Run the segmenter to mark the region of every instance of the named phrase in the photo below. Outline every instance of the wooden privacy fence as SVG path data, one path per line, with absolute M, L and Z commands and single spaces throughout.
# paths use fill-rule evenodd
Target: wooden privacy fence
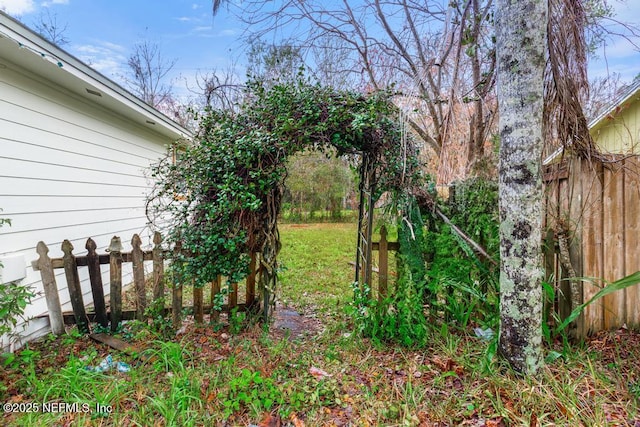
M 166 252 L 161 246 L 162 240 L 160 233 L 156 232 L 153 239 L 154 245 L 152 250 L 141 250 L 141 238 L 136 233 L 131 240 L 132 252 L 123 252 L 122 240 L 114 235 L 106 254 L 96 254 L 96 243 L 90 237 L 86 243 L 87 254 L 83 256 L 73 256 L 74 246 L 66 239 L 61 246 L 63 257 L 51 259 L 48 255 L 49 249 L 43 241 L 39 242 L 36 249 L 40 258 L 32 263 L 34 270 L 39 270 L 41 274 L 52 332 L 57 335 L 65 332 L 64 323 L 77 324 L 79 331 L 86 333 L 90 332 L 90 322 L 94 321 L 106 328 L 109 324 L 112 331 L 116 330 L 122 320 L 138 319 L 144 321 L 148 304 L 146 296 L 146 283 L 144 261 L 153 262 L 153 301 L 164 301 L 165 292 L 164 271 L 164 264 Z M 212 310 L 212 316 L 217 316 L 218 311 L 213 310 L 215 296 L 221 292 L 222 277 L 218 277 L 211 285 L 211 296 L 209 305 L 204 305 L 204 288 L 193 287 L 193 307 L 183 307 L 183 284 L 172 284 L 171 312 L 174 326 L 178 328 L 182 321 L 182 311 L 186 308 L 192 310 L 196 322 L 203 322 L 205 310 Z M 255 304 L 256 254 L 251 255 L 250 274 L 246 281 L 245 304 L 238 304 L 238 284 L 231 284 L 228 296 L 228 303 L 222 309 L 230 311 L 234 309 L 243 310 Z M 131 263 L 132 267 L 136 306 L 135 310 L 123 311 L 122 303 L 123 274 L 122 263 Z M 73 313 L 62 313 L 54 269 L 64 269 Z M 79 267 L 87 267 L 93 302 L 93 312 L 88 312 L 84 300 L 78 271 Z M 101 265 L 109 265 L 109 302 L 108 307 L 105 299 Z M 162 307 L 164 315 L 169 310 Z M 174 250 L 181 250 L 178 244 Z
M 610 163 L 604 164 L 573 157 L 547 167 L 545 181 L 547 189 L 545 222 L 548 233 L 546 244 L 546 260 L 547 276 L 554 279 L 557 294 L 556 309 L 562 318 L 566 317 L 571 309 L 589 300 L 604 285 L 602 281 L 611 282 L 640 270 L 640 158 L 636 156 L 619 156 Z M 603 329 L 617 328 L 625 324 L 631 327 L 640 325 L 640 289 L 638 285 L 610 294 L 586 307 L 582 316 L 576 321 L 576 334 L 581 337 Z M 573 280 L 567 280 L 572 277 L 596 278 L 596 282 Z

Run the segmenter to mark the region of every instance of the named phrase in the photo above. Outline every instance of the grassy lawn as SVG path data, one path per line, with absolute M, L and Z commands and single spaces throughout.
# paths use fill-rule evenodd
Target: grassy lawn
M 280 262 L 283 268 L 280 278 L 280 298 L 285 305 L 291 305 L 303 312 L 335 309 L 352 298 L 350 283 L 354 280 L 355 268 L 350 264 L 355 257 L 357 223 L 327 223 L 325 224 L 287 224 L 280 226 L 281 241 L 283 246 L 280 255 Z
M 569 348 L 558 345 L 554 348 L 563 355 L 546 366 L 538 378 L 519 378 L 497 359 L 488 360 L 489 343 L 475 337 L 472 332 L 437 325 L 432 328 L 428 347 L 419 349 L 373 345 L 368 339 L 352 334 L 352 323 L 343 310 L 350 300 L 356 224 L 282 225 L 280 301 L 282 306 L 289 306 L 320 324 L 313 334 L 301 340 L 289 340 L 256 324 L 237 334 L 227 325 L 195 325 L 189 321 L 185 332 L 169 339 L 134 321 L 119 336 L 141 349 L 137 357 L 126 355 L 74 333 L 63 337 L 49 337 L 30 345 L 3 362 L 0 401 L 11 403 L 0 417 L 0 425 L 35 426 L 208 426 L 212 425 L 309 426 L 631 426 L 640 425 L 636 402 L 640 395 L 639 365 L 640 337 L 635 331 L 621 330 L 599 334 L 587 343 Z M 86 368 L 97 366 L 108 355 L 131 366 L 130 372 L 94 372 Z M 79 405 L 63 408 L 51 406 L 54 402 Z M 46 402 L 48 413 L 41 411 Z

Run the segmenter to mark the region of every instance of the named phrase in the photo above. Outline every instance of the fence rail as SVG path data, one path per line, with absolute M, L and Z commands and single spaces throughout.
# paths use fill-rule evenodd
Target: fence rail
M 96 243 L 90 237 L 86 243 L 87 255 L 77 256 L 73 254 L 74 247 L 69 240 L 65 240 L 61 247 L 64 257 L 51 259 L 48 255 L 49 249 L 43 241 L 39 242 L 36 249 L 39 259 L 32 262 L 34 270 L 40 271 L 42 279 L 48 311 L 52 333 L 59 335 L 65 332 L 65 324 L 75 324 L 82 333 L 90 333 L 90 322 L 96 322 L 105 328 L 109 326 L 115 332 L 122 320 L 145 320 L 148 304 L 146 296 L 146 282 L 144 262 L 153 262 L 153 302 L 165 297 L 164 266 L 167 251 L 162 248 L 162 237 L 157 231 L 153 237 L 154 247 L 150 250 L 141 250 L 141 238 L 136 233 L 131 240 L 132 250 L 124 253 L 121 239 L 114 235 L 106 254 L 96 254 Z M 211 297 L 208 305 L 204 305 L 204 287 L 193 287 L 193 306 L 183 307 L 183 284 L 172 284 L 171 289 L 171 307 L 162 307 L 164 314 L 172 313 L 173 326 L 179 327 L 182 321 L 182 313 L 185 309 L 193 314 L 196 322 L 203 323 L 205 311 L 209 311 L 215 319 L 220 312 L 213 310 L 215 296 L 221 292 L 222 277 L 218 277 L 211 285 Z M 231 284 L 227 304 L 221 308 L 227 311 L 235 310 L 243 311 L 255 304 L 256 255 L 252 253 L 250 268 L 251 272 L 246 281 L 245 304 L 238 304 L 238 284 Z M 123 310 L 122 303 L 123 277 L 122 263 L 131 263 L 133 272 L 133 286 L 135 293 L 135 310 Z M 63 314 L 55 274 L 55 269 L 64 269 L 73 312 Z M 85 304 L 78 271 L 80 267 L 87 267 L 90 282 L 93 311 L 88 311 Z M 109 304 L 106 303 L 101 265 L 109 265 Z M 181 250 L 178 245 L 174 250 Z

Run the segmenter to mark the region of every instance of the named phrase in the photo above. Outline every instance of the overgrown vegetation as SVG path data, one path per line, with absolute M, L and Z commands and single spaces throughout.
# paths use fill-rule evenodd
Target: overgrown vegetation
M 218 331 L 206 326 L 189 325 L 179 337 L 163 338 L 136 322 L 128 324 L 120 337 L 141 348 L 141 358 L 123 354 L 75 333 L 60 337 L 49 336 L 18 351 L 0 367 L 0 401 L 12 403 L 48 402 L 88 404 L 89 412 L 2 413 L 0 423 L 9 426 L 72 425 L 255 425 L 274 423 L 313 426 L 334 425 L 532 425 L 634 425 L 638 416 L 640 334 L 627 330 L 602 333 L 584 345 L 561 349 L 562 357 L 544 367 L 538 378 L 524 378 L 514 374 L 501 362 L 486 358 L 491 344 L 468 330 L 427 323 L 427 344 L 416 351 L 393 343 L 381 346 L 368 339 L 354 336 L 352 319 L 343 313 L 352 291 L 342 278 L 352 275 L 353 240 L 356 226 L 352 224 L 282 225 L 282 258 L 289 268 L 283 272 L 282 298 L 320 325 L 303 340 L 288 340 L 277 329 L 268 334 L 259 326 L 234 335 L 226 327 Z M 111 370 L 100 373 L 86 369 L 99 365 L 109 353 L 116 360 L 128 363 L 132 369 L 126 373 Z
M 436 312 L 444 314 L 444 319 L 457 327 L 466 328 L 470 322 L 493 328 L 497 328 L 499 295 L 497 265 L 477 254 L 463 238 L 439 217 L 426 211 L 429 219 L 427 235 L 425 239 L 425 255 L 428 265 L 428 287 L 436 298 L 432 305 Z M 473 179 L 457 183 L 451 189 L 451 194 L 448 202 L 439 205 L 452 222 L 463 230 L 465 234 L 485 249 L 491 255 L 496 263 L 499 259 L 498 207 L 497 182 L 480 179 Z
M 433 210 L 425 209 L 422 213 L 415 204 L 407 212 L 407 216 L 399 218 L 397 226 L 400 251 L 397 255 L 398 273 L 394 292 L 385 300 L 379 301 L 370 295 L 371 287 L 356 287 L 354 305 L 351 311 L 360 332 L 378 342 L 397 342 L 411 347 L 425 345 L 428 337 L 426 324 L 441 325 L 466 330 L 475 327 L 497 331 L 499 298 L 497 261 L 499 253 L 497 198 L 497 183 L 490 181 L 476 179 L 456 184 L 448 201 L 439 201 L 438 208 L 445 212 L 448 218 L 490 254 L 494 254 L 496 260 L 483 258 Z
M 200 132 L 195 144 L 186 146 L 180 155 L 168 158 L 152 169 L 157 188 L 150 198 L 149 213 L 168 228 L 167 241 L 181 245 L 181 251 L 175 251 L 173 266 L 179 282 L 201 286 L 212 281 L 219 275 L 227 277 L 229 283 L 236 283 L 248 275 L 249 253 L 259 253 L 261 257 L 258 278 L 260 301 L 271 301 L 276 287 L 277 255 L 280 248 L 277 221 L 281 208 L 287 159 L 294 154 L 310 149 L 333 153 L 339 156 L 364 156 L 374 177 L 376 200 L 384 191 L 405 192 L 417 174 L 415 149 L 409 141 L 403 140 L 396 107 L 391 102 L 391 92 L 377 92 L 366 95 L 312 85 L 301 79 L 296 83 L 273 85 L 257 81 L 248 84 L 245 104 L 238 113 L 211 110 L 200 118 Z M 269 309 L 263 303 L 263 313 Z

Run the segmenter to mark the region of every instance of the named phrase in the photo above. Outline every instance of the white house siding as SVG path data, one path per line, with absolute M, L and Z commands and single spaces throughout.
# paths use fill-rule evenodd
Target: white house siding
M 145 245 L 151 245 L 151 234 L 144 211 L 145 202 L 151 183 L 145 176 L 148 167 L 166 153 L 166 145 L 173 141 L 76 96 L 61 90 L 23 69 L 5 62 L 6 68 L 0 68 L 0 209 L 0 217 L 11 219 L 13 225 L 0 228 L 0 259 L 19 255 L 26 266 L 26 276 L 21 283 L 30 285 L 39 294 L 25 312 L 27 318 L 47 314 L 47 309 L 39 273 L 31 268 L 31 261 L 38 258 L 34 248 L 39 241 L 44 241 L 50 249 L 49 257 L 62 257 L 61 244 L 64 239 L 71 240 L 76 255 L 86 254 L 85 243 L 89 236 L 96 241 L 99 253 L 103 253 L 113 235 L 121 236 L 126 251 L 130 248 L 130 239 L 134 233 L 139 233 Z M 22 337 L 17 345 L 49 332 L 48 320 L 39 319 L 20 326 L 17 330 Z M 55 270 L 63 311 L 71 310 L 70 301 L 63 270 Z M 86 268 L 79 268 L 85 303 L 92 300 Z M 105 293 L 109 292 L 107 265 L 103 267 Z M 3 336 L 2 347 L 15 340 Z

